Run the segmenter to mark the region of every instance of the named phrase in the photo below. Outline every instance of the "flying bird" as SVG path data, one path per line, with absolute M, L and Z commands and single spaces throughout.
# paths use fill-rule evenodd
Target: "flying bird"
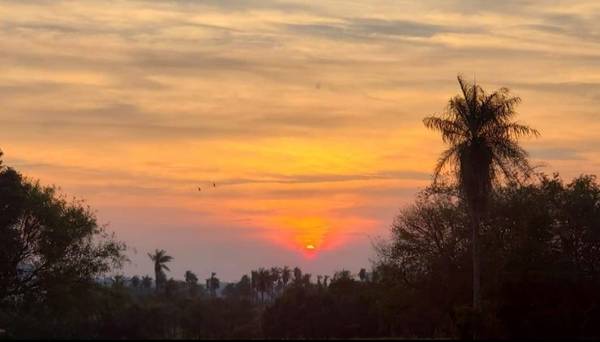
M 212 187 L 215 188 L 216 188 L 216 183 L 214 182 L 212 182 Z M 200 193 L 202 190 L 202 189 L 203 188 L 199 187 L 197 188 Z

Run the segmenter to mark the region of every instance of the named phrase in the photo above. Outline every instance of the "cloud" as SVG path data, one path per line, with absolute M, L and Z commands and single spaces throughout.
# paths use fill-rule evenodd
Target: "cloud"
M 575 149 L 560 147 L 534 147 L 529 149 L 531 157 L 541 160 L 584 160 L 579 151 Z
M 262 10 L 268 10 L 283 11 L 287 12 L 292 11 L 308 11 L 314 7 L 312 7 L 304 3 L 274 0 L 170 0 L 168 3 L 169 6 L 174 6 L 188 10 L 200 7 L 209 7 L 220 11 L 237 12 L 242 12 Z M 157 3 L 151 0 L 136 0 L 141 3 L 150 3 L 154 5 Z
M 352 18 L 342 20 L 341 22 L 325 23 L 297 24 L 286 24 L 284 27 L 290 32 L 294 34 L 300 34 L 335 40 L 341 39 L 367 42 L 380 39 L 401 38 L 430 38 L 439 33 L 454 32 L 465 32 L 459 28 L 406 20 L 387 20 L 372 18 Z

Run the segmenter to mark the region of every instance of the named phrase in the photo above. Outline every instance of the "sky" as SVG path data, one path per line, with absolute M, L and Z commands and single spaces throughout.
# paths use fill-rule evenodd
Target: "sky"
M 71 1 L 0 0 L 0 146 L 6 163 L 44 184 L 59 186 L 65 195 L 87 200 L 101 222 L 128 244 L 131 262 L 124 267 L 124 274 L 153 274 L 147 252 L 162 248 L 174 257 L 169 275 L 181 279 L 187 269 L 207 278 L 213 270 L 222 280 L 231 281 L 260 266 L 298 266 L 315 275 L 369 267 L 375 255 L 372 244 L 379 239 L 385 240 L 395 215 L 414 200 L 415 194 L 429 184 L 436 159 L 444 147 L 438 135 L 423 128 L 422 118 L 443 111 L 449 98 L 458 93 L 456 77 L 459 73 L 490 90 L 505 86 L 521 97 L 518 120 L 539 129 L 541 138 L 523 141 L 535 165 L 547 173 L 559 172 L 566 178 L 600 171 L 600 1 L 457 0 L 281 1 L 269 0 Z

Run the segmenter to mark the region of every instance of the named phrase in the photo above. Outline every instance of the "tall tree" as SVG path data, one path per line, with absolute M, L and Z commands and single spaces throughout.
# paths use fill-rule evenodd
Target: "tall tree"
M 149 258 L 154 262 L 156 290 L 159 291 L 166 282 L 166 276 L 164 270 L 171 271 L 165 264 L 173 260 L 173 257 L 168 255 L 166 251 L 161 249 L 161 250 L 156 249 L 153 254 L 148 254 Z
M 461 93 L 450 100 L 446 112 L 438 116 L 431 116 L 424 119 L 424 123 L 427 128 L 437 131 L 441 134 L 443 142 L 450 146 L 441 154 L 434 172 L 434 182 L 437 182 L 443 170 L 449 167 L 455 178 L 470 212 L 472 237 L 471 241 L 473 268 L 473 309 L 476 314 L 481 311 L 481 299 L 480 286 L 481 279 L 479 233 L 481 220 L 486 211 L 494 183 L 502 180 L 519 181 L 519 175 L 529 175 L 532 170 L 527 158 L 528 154 L 518 143 L 519 138 L 527 136 L 539 136 L 539 131 L 513 121 L 516 114 L 515 108 L 521 101 L 520 97 L 512 96 L 507 88 L 501 88 L 488 94 L 478 84 L 466 82 L 462 77 L 458 76 Z
M 264 296 L 265 292 L 269 291 L 270 287 L 272 283 L 272 276 L 268 269 L 263 268 L 259 268 L 256 273 L 256 288 L 257 290 L 260 294 L 261 299 L 261 303 L 264 304 Z
M 276 288 L 278 282 L 280 282 L 281 274 L 282 272 L 281 268 L 277 267 L 272 267 L 270 271 L 270 277 L 269 290 L 271 298 L 273 298 L 275 293 L 273 292 Z
M 216 277 L 216 273 L 215 272 L 211 272 L 211 277 L 207 279 L 206 280 L 206 285 L 207 289 L 212 297 L 216 297 L 216 291 L 219 289 L 220 285 L 220 280 Z
M 108 233 L 103 226 L 99 226 L 93 211 L 78 200 L 68 201 L 52 187 L 45 187 L 36 182 L 31 182 L 25 179 L 16 170 L 0 165 L 0 303 L 6 300 L 21 300 L 23 296 L 32 296 L 41 300 L 60 289 L 68 293 L 71 286 L 92 283 L 95 278 L 121 265 L 126 259 L 123 253 L 126 246 L 120 242 L 114 240 L 114 236 Z

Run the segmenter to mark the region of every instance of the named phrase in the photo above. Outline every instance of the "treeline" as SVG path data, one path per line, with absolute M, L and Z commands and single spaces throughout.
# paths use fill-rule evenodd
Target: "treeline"
M 583 175 L 565 183 L 558 175 L 535 174 L 518 139 L 539 134 L 536 130 L 514 121 L 519 100 L 503 87 L 489 94 L 476 84 L 458 77 L 461 94 L 450 99 L 445 113 L 424 119 L 425 126 L 440 133 L 448 148 L 440 156 L 432 185 L 419 194 L 414 204 L 403 209 L 392 225 L 391 238 L 376 244 L 377 256 L 370 271 L 362 269 L 355 275 L 343 270 L 330 277 L 313 277 L 297 268 L 262 268 L 241 277 L 239 282 L 223 286 L 214 272 L 203 285 L 192 271 L 185 272 L 185 282 L 166 278 L 173 258 L 162 249 L 148 255 L 154 265 L 154 278 L 117 276 L 108 284 L 100 284 L 96 279 L 119 268 L 125 260 L 125 246 L 98 225 L 92 211 L 77 201 L 67 201 L 53 189 L 27 180 L 11 168 L 0 166 L 0 335 L 11 338 L 242 338 L 360 338 L 373 337 L 432 338 L 600 338 L 600 185 L 594 175 Z
M 159 266 L 159 286 L 155 277 L 115 277 L 108 283 L 99 283 L 97 279 L 124 261 L 124 245 L 116 241 L 97 224 L 91 210 L 77 201 L 67 201 L 54 190 L 26 180 L 13 169 L 3 167 L 0 172 L 1 248 L 2 257 L 0 327 L 8 338 L 60 337 L 66 338 L 285 338 L 418 337 L 469 337 L 473 325 L 469 212 L 456 188 L 437 186 L 422 191 L 413 205 L 403 209 L 392 226 L 392 238 L 377 245 L 378 258 L 370 271 L 362 269 L 354 274 L 343 270 L 330 277 L 312 276 L 297 268 L 277 267 L 259 269 L 242 276 L 239 282 L 222 285 L 214 273 L 203 283 L 191 272 L 186 272 L 184 280 L 166 279 L 166 268 Z M 537 182 L 526 185 L 511 183 L 494 191 L 488 214 L 481 224 L 484 313 L 479 319 L 481 337 L 600 337 L 600 224 L 600 185 L 594 176 L 579 176 L 567 184 L 556 175 L 552 177 L 540 176 Z M 173 262 L 163 250 L 150 255 L 163 266 Z

